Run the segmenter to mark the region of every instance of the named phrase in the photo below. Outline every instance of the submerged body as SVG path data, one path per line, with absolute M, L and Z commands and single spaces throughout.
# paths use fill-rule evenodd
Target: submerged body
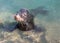
M 29 30 L 34 29 L 34 18 L 32 14 L 30 14 L 29 10 L 25 9 L 22 9 L 14 16 L 15 20 L 19 23 L 16 25 L 18 29 L 19 28 L 21 30 L 25 31 Z

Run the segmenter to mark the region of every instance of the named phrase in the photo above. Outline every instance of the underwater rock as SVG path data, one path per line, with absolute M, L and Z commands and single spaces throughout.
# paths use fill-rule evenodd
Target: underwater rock
M 21 9 L 21 11 L 20 9 L 18 13 L 17 11 L 17 13 L 14 17 L 14 19 L 19 23 L 15 26 L 18 28 L 23 31 L 25 31 L 29 30 L 34 29 L 34 16 L 31 14 L 30 13 L 28 9 Z

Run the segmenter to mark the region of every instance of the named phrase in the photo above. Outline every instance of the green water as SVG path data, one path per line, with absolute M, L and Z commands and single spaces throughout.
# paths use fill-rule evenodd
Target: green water
M 35 20 L 35 24 L 39 26 L 43 26 L 46 30 L 44 33 L 46 34 L 44 35 L 48 38 L 46 40 L 50 43 L 50 42 L 53 43 L 58 43 L 54 40 L 57 40 L 59 43 L 60 39 L 60 0 L 0 0 L 0 20 L 1 18 L 3 23 L 5 26 L 7 22 L 8 23 L 12 22 L 10 23 L 15 22 L 13 17 L 14 13 L 15 15 L 17 11 L 22 8 L 33 9 L 40 7 L 44 6 L 42 7 L 47 10 L 48 10 L 48 13 L 46 15 L 40 14 L 36 15 Z M 0 30 L 1 33 L 0 34 L 4 31 L 0 29 L 1 31 Z M 42 43 L 44 43 L 43 41 Z M 6 43 L 7 43 L 7 42 L 6 41 Z

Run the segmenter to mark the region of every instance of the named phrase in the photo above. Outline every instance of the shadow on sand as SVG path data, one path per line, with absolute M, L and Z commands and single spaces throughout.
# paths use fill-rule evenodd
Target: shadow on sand
M 38 7 L 34 9 L 30 9 L 30 11 L 32 14 L 32 15 L 36 16 L 37 14 L 41 14 L 45 16 L 46 15 L 47 16 L 49 12 L 44 6 L 39 6 L 41 7 Z
M 2 29 L 4 31 L 11 32 L 15 30 L 16 28 L 15 29 L 16 22 L 12 22 L 10 23 L 6 22 L 3 24 L 2 22 L 0 25 L 0 29 Z

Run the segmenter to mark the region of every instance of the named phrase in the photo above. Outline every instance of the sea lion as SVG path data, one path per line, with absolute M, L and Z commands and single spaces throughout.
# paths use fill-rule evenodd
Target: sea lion
M 34 16 L 31 14 L 30 13 L 28 9 L 20 9 L 14 17 L 14 19 L 19 23 L 15 26 L 17 26 L 17 28 L 21 29 L 19 30 L 25 31 L 29 30 L 34 29 Z

